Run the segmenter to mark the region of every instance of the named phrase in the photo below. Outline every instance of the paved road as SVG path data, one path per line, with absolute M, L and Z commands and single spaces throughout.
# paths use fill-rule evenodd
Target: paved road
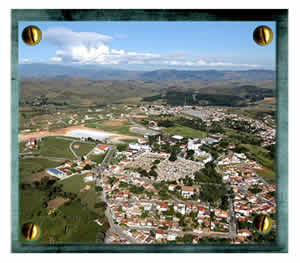
M 105 243 L 109 243 L 108 237 L 113 233 L 114 233 L 120 236 L 121 238 L 126 239 L 131 243 L 139 243 L 133 238 L 125 233 L 124 232 L 122 228 L 114 223 L 114 219 L 112 218 L 112 214 L 110 209 L 108 205 L 107 206 L 105 213 L 106 218 L 107 217 L 110 227 L 106 234 Z M 107 165 L 108 167 L 110 163 L 114 153 L 116 151 L 116 147 L 115 146 L 111 146 L 101 164 L 97 169 L 97 173 L 100 174 Z M 107 203 L 107 200 L 103 191 L 100 194 L 102 200 Z M 96 180 L 96 184 L 97 186 L 101 186 L 100 178 L 98 177 Z
M 116 146 L 110 146 L 110 147 L 105 156 L 102 162 L 98 167 L 96 170 L 96 173 L 99 174 L 107 167 L 108 167 L 110 163 L 114 153 L 116 150 Z
M 229 198 L 229 230 L 230 234 L 235 236 L 236 234 L 237 227 L 235 221 L 235 215 L 234 215 L 232 199 L 229 196 L 228 200 Z
M 207 232 L 199 233 L 191 231 L 183 232 L 185 231 L 171 230 L 165 230 L 168 232 L 172 232 L 176 233 L 181 236 L 185 235 L 186 234 L 191 234 L 200 237 L 209 237 L 226 238 L 231 239 L 235 237 L 236 235 L 235 233 L 227 232 Z M 143 231 L 155 230 L 154 231 L 159 229 L 158 227 L 154 227 L 142 226 L 144 227 L 136 226 L 130 226 L 126 227 L 129 229 L 133 229 Z M 138 243 L 137 240 L 133 239 L 134 242 L 132 243 Z
M 110 243 L 110 240 L 109 242 L 108 238 L 112 233 L 114 233 L 120 236 L 121 238 L 126 239 L 131 243 L 140 243 L 133 238 L 124 232 L 122 228 L 118 225 L 115 224 L 112 215 L 111 211 L 108 205 L 107 206 L 105 213 L 106 218 L 107 217 L 110 227 L 106 234 L 105 243 Z M 103 201 L 107 202 L 104 192 L 101 192 L 101 197 Z

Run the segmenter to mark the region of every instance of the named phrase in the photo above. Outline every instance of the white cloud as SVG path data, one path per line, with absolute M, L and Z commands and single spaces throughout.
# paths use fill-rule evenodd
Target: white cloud
M 21 64 L 31 63 L 31 60 L 27 58 L 22 58 L 24 59 L 20 59 L 19 62 Z
M 52 57 L 51 56 L 50 61 L 55 62 L 61 62 L 62 60 L 62 58 L 60 57 Z
M 52 28 L 44 33 L 44 39 L 57 46 L 58 48 L 55 55 L 49 59 L 52 62 L 63 62 L 81 64 L 91 64 L 114 65 L 124 65 L 128 64 L 133 65 L 160 65 L 190 67 L 258 67 L 261 65 L 243 64 L 235 64 L 231 62 L 213 61 L 190 55 L 166 55 L 150 53 L 141 53 L 132 51 L 127 52 L 123 49 L 118 50 L 110 48 L 108 44 L 112 39 L 113 37 L 93 32 L 75 32 L 69 29 L 59 27 L 61 28 Z
M 52 43 L 57 46 L 67 48 L 65 47 L 70 47 L 83 45 L 87 47 L 90 47 L 97 46 L 97 43 L 104 43 L 112 40 L 113 39 L 109 36 L 100 34 L 93 32 L 73 32 L 72 30 L 65 28 L 61 27 L 57 27 L 55 28 L 51 28 L 47 30 L 44 34 L 44 39 Z

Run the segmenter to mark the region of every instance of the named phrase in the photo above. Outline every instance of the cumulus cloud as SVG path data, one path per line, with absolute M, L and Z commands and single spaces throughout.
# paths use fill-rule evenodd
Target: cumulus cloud
M 183 67 L 258 67 L 261 65 L 243 64 L 235 64 L 231 62 L 213 61 L 189 55 L 163 55 L 161 54 L 133 52 L 133 51 L 128 52 L 122 49 L 119 50 L 110 48 L 109 43 L 113 37 L 93 32 L 75 32 L 69 29 L 60 27 L 58 28 L 52 28 L 44 33 L 44 39 L 50 42 L 58 48 L 55 55 L 49 59 L 51 62 L 60 63 L 89 64 L 116 65 L 155 65 Z
M 60 57 L 51 57 L 50 60 L 52 62 L 61 62 L 62 60 L 62 58 Z
M 31 63 L 31 60 L 27 58 L 23 58 L 19 60 L 19 63 L 22 64 L 26 64 Z

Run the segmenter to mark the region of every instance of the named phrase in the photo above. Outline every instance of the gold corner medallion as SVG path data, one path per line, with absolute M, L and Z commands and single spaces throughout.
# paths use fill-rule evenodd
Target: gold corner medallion
M 263 46 L 267 45 L 271 43 L 273 39 L 273 33 L 271 29 L 269 27 L 265 26 L 260 26 L 256 28 L 253 33 L 253 38 L 254 40 L 258 45 Z
M 29 26 L 25 28 L 22 33 L 22 38 L 25 44 L 32 46 L 37 45 L 40 41 L 42 37 L 42 34 L 39 28 L 35 26 Z
M 40 227 L 36 224 L 32 222 L 28 222 L 28 223 L 23 224 L 22 229 L 22 234 L 25 240 L 31 241 L 35 241 L 39 238 L 40 234 Z
M 266 215 L 257 215 L 254 220 L 253 223 L 254 228 L 256 231 L 257 232 L 261 234 L 265 234 L 269 232 L 272 226 L 272 221 L 270 217 Z

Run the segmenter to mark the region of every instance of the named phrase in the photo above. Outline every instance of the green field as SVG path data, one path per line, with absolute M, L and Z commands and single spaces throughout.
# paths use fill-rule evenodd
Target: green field
M 48 168 L 55 167 L 61 164 L 61 162 L 58 162 L 45 159 L 37 158 L 34 158 L 30 159 L 19 159 L 19 176 L 21 184 L 24 180 L 29 179 L 33 174 L 41 172 Z
M 138 142 L 138 140 L 136 139 L 122 139 L 122 143 L 123 142 L 127 144 L 129 144 L 133 143 L 133 144 Z
M 98 154 L 96 155 L 90 155 L 89 158 L 90 160 L 97 163 L 98 164 L 102 162 L 105 156 L 105 154 Z
M 83 178 L 86 176 L 84 175 L 75 175 L 73 176 L 68 178 L 64 180 L 60 180 L 57 184 L 62 184 L 63 186 L 64 191 L 67 192 L 79 193 L 80 191 L 86 184 L 83 180 Z
M 257 170 L 257 174 L 261 176 L 264 180 L 269 183 L 274 184 L 276 183 L 276 177 L 274 164 L 274 160 L 270 158 L 267 151 L 262 147 L 248 144 L 243 144 L 242 146 L 246 147 L 249 151 L 251 155 L 250 158 L 256 161 L 263 166 L 264 170 Z
M 94 184 L 90 184 L 91 188 L 87 191 L 84 191 L 79 194 L 79 196 L 83 203 L 85 203 L 90 210 L 94 212 L 100 216 L 104 218 L 105 217 L 104 212 L 105 214 L 105 209 L 101 208 L 95 208 L 94 206 L 97 202 L 101 201 L 100 195 L 95 190 L 95 186 Z
M 98 143 L 92 143 L 78 142 L 74 142 L 74 144 L 72 146 L 73 151 L 80 157 L 85 155 L 89 153 L 97 144 Z M 79 148 L 77 149 L 74 148 L 74 145 L 79 145 Z
M 93 220 L 100 218 L 99 215 L 89 209 L 79 201 L 75 200 L 65 204 L 57 209 L 52 215 L 48 215 L 48 209 L 42 207 L 43 197 L 43 192 L 35 191 L 30 190 L 21 192 L 20 223 L 31 220 L 39 225 L 41 229 L 41 236 L 38 243 L 48 243 L 52 241 L 56 243 L 69 242 L 71 243 L 76 242 L 95 242 L 97 232 L 105 232 L 105 229 L 96 224 Z
M 31 188 L 24 190 L 20 190 L 20 223 L 26 222 L 31 220 L 39 225 L 41 229 L 41 237 L 37 243 L 47 243 L 52 242 L 59 243 L 68 242 L 66 243 L 83 242 L 95 242 L 97 233 L 102 232 L 106 232 L 109 226 L 106 218 L 105 217 L 105 207 L 96 208 L 94 207 L 95 203 L 101 201 L 100 195 L 96 192 L 94 183 L 87 183 L 92 187 L 88 190 L 80 192 L 80 191 L 86 184 L 83 180 L 83 176 L 75 176 L 55 183 L 57 185 L 63 185 L 63 192 L 69 192 L 76 193 L 77 197 L 73 200 L 71 200 L 61 206 L 52 214 L 48 215 L 49 208 L 42 207 L 44 201 L 48 200 L 47 193 L 37 189 Z M 105 223 L 102 227 L 98 225 L 93 221 L 96 219 L 103 219 Z M 22 237 L 20 234 L 20 240 L 23 241 Z
M 179 135 L 185 137 L 202 138 L 206 137 L 207 136 L 207 132 L 202 131 L 194 129 L 189 127 L 178 125 L 176 125 L 176 126 L 164 129 L 163 131 L 164 133 L 168 133 L 170 135 Z
M 268 155 L 268 151 L 266 150 L 262 147 L 254 145 L 246 144 L 241 145 L 245 147 L 255 156 L 256 161 L 258 162 L 265 167 L 271 170 L 274 170 L 274 160 L 269 157 Z
M 72 153 L 69 148 L 69 146 L 71 142 L 70 140 L 65 140 L 61 138 L 52 137 L 50 136 L 51 137 L 46 137 L 42 138 L 40 145 L 40 154 L 44 156 L 56 157 L 61 158 L 70 159 L 74 159 L 74 155 Z
M 267 182 L 271 184 L 275 184 L 276 182 L 276 176 L 275 172 L 269 169 L 264 168 L 266 169 L 262 170 L 256 170 L 256 173 L 260 176 Z

